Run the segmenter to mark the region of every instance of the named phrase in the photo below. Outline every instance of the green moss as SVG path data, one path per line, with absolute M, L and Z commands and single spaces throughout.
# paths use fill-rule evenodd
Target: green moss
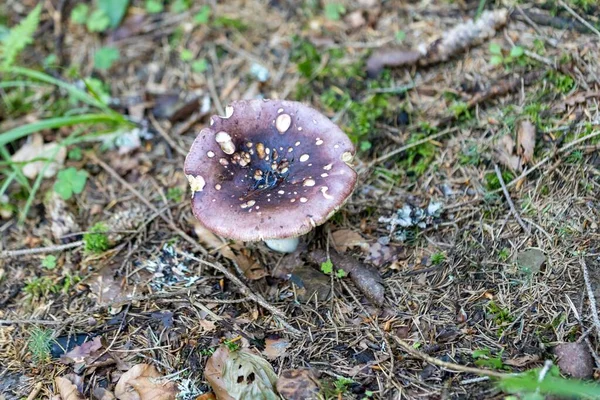
M 110 248 L 110 244 L 107 234 L 108 228 L 105 224 L 100 222 L 95 224 L 88 233 L 85 233 L 83 238 L 85 251 L 91 253 L 102 253 Z
M 560 92 L 565 94 L 570 92 L 575 86 L 575 82 L 572 77 L 559 72 L 554 70 L 550 70 L 546 73 L 546 77 Z
M 493 191 L 501 188 L 501 184 L 495 172 L 492 172 L 485 175 L 486 186 L 489 191 Z M 502 171 L 502 177 L 506 185 L 507 184 L 514 179 L 514 175 L 508 171 Z

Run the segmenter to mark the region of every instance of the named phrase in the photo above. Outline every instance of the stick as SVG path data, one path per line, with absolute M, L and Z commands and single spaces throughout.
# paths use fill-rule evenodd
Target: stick
M 574 17 L 578 20 L 589 29 L 593 32 L 600 37 L 600 31 L 599 31 L 583 18 L 579 15 L 571 8 L 561 0 L 559 0 L 559 4 L 564 8 Z
M 35 248 L 27 249 L 9 250 L 5 250 L 0 252 L 0 259 L 5 258 L 15 257 L 29 255 L 41 254 L 45 253 L 58 252 L 65 250 L 80 247 L 85 243 L 82 241 L 76 241 L 76 242 L 60 245 L 56 245 L 44 247 Z
M 590 307 L 594 324 L 598 338 L 600 338 L 600 320 L 597 309 L 596 305 L 596 301 L 589 277 L 587 266 L 583 257 L 580 257 L 580 264 L 582 268 L 586 289 L 590 304 Z
M 497 164 L 494 165 L 496 174 L 503 191 L 505 197 L 509 205 L 511 211 L 517 221 L 528 235 L 532 234 L 529 227 L 524 223 L 516 209 L 508 191 L 500 170 Z

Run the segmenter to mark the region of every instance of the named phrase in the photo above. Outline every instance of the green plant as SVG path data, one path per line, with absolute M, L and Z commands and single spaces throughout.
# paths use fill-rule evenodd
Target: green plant
M 346 392 L 351 384 L 355 382 L 351 379 L 340 376 L 334 382 L 334 389 L 336 394 L 342 394 Z
M 444 262 L 446 258 L 445 254 L 442 252 L 435 252 L 431 257 L 431 261 L 433 265 L 438 265 Z
M 27 341 L 27 345 L 28 349 L 32 355 L 33 360 L 36 362 L 47 362 L 50 358 L 51 342 L 53 334 L 52 331 L 44 328 L 34 327 L 29 333 L 29 337 Z
M 346 277 L 347 275 L 346 271 L 342 269 L 338 269 L 336 272 L 336 277 L 341 279 L 342 278 Z
M 110 18 L 102 9 L 97 9 L 92 12 L 86 20 L 86 27 L 89 32 L 102 32 L 109 28 L 111 23 Z
M 99 48 L 94 55 L 94 68 L 101 70 L 107 70 L 111 68 L 114 63 L 120 58 L 120 54 L 118 48 L 109 46 Z
M 54 186 L 54 191 L 60 195 L 64 200 L 68 200 L 75 194 L 79 194 L 84 190 L 88 175 L 86 171 L 82 170 L 77 170 L 74 166 L 66 169 L 59 171 Z
M 554 70 L 549 70 L 546 74 L 547 79 L 557 88 L 560 92 L 565 94 L 570 92 L 575 86 L 575 80 L 570 76 Z
M 171 5 L 171 11 L 175 13 L 180 13 L 186 11 L 190 8 L 191 4 L 190 0 L 174 0 Z
M 182 201 L 184 193 L 182 189 L 177 187 L 168 188 L 166 196 L 169 201 L 172 201 L 178 203 Z
M 23 291 L 32 297 L 38 298 L 46 296 L 51 293 L 56 293 L 61 289 L 48 277 L 35 277 L 26 282 Z
M 228 348 L 229 351 L 233 352 L 239 350 L 240 346 L 240 345 L 237 340 L 233 340 L 233 339 L 231 340 L 226 340 L 222 343 Z
M 497 304 L 493 301 L 489 301 L 486 307 L 487 311 L 489 315 L 494 321 L 496 325 L 500 326 L 507 323 L 513 322 L 514 318 L 507 309 L 503 308 Z
M 72 22 L 78 24 L 82 25 L 86 23 L 87 17 L 89 13 L 89 7 L 87 4 L 83 3 L 78 3 L 72 10 L 70 16 Z
M 215 348 L 211 347 L 207 348 L 205 348 L 200 350 L 200 354 L 204 356 L 208 356 L 209 357 L 213 355 L 216 350 Z
M 320 265 L 321 271 L 325 274 L 331 274 L 333 270 L 333 264 L 330 259 L 327 259 L 325 262 L 321 263 L 321 267 Z
M 490 368 L 495 369 L 504 369 L 505 367 L 503 363 L 501 358 L 502 352 L 496 356 L 492 356 L 490 349 L 484 348 L 486 349 L 479 349 L 473 351 L 472 356 L 475 360 L 475 364 L 480 367 Z
M 489 48 L 489 52 L 491 53 L 490 62 L 491 65 L 504 65 L 508 66 L 524 59 L 525 54 L 525 50 L 520 46 L 513 46 L 507 56 L 505 56 L 502 49 L 500 45 L 496 43 L 490 43 Z
M 509 258 L 511 253 L 509 248 L 505 247 L 503 247 L 498 254 L 500 261 L 505 262 Z
M 11 67 L 15 62 L 17 57 L 26 46 L 32 42 L 34 33 L 37 29 L 43 4 L 40 3 L 35 7 L 33 11 L 29 13 L 25 19 L 20 22 L 17 26 L 10 30 L 8 34 L 0 43 L 0 59 L 1 65 L 5 68 Z
M 161 0 L 146 0 L 145 5 L 145 7 L 146 11 L 150 14 L 156 14 L 162 12 L 164 9 L 163 1 Z
M 84 245 L 85 250 L 90 253 L 102 253 L 110 248 L 110 242 L 108 237 L 105 233 L 109 230 L 105 223 L 99 222 L 92 226 L 89 232 L 85 233 L 83 237 Z
M 52 255 L 48 255 L 42 259 L 42 267 L 46 268 L 47 269 L 53 269 L 55 268 L 57 264 L 57 260 L 56 256 Z
M 96 0 L 97 5 L 98 9 L 102 10 L 104 14 L 108 16 L 110 28 L 115 28 L 119 25 L 123 18 L 129 6 L 129 0 Z
M 486 186 L 489 191 L 493 191 L 501 188 L 501 184 L 499 179 L 497 175 L 493 172 L 492 172 L 485 175 Z M 502 177 L 505 184 L 507 184 L 514 179 L 514 175 L 508 171 L 502 171 Z
M 204 24 L 208 23 L 212 12 L 211 7 L 208 5 L 203 5 L 200 10 L 194 17 L 194 21 L 199 24 Z
M 324 8 L 324 14 L 327 19 L 334 21 L 340 20 L 341 16 L 341 15 L 345 13 L 345 8 L 342 4 L 336 3 L 327 3 Z
M 191 65 L 193 71 L 197 73 L 201 73 L 205 72 L 208 68 L 208 63 L 206 59 L 202 59 L 194 61 L 193 61 Z

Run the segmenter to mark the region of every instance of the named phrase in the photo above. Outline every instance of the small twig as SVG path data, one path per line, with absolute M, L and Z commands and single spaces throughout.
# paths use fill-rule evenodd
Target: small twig
M 409 354 L 430 364 L 438 366 L 444 369 L 474 374 L 498 378 L 506 378 L 511 375 L 494 371 L 472 367 L 465 366 L 440 360 L 430 356 L 423 352 L 414 348 L 410 344 L 394 335 L 388 334 L 391 337 Z
M 234 284 L 240 289 L 241 293 L 251 299 L 264 308 L 270 311 L 274 316 L 279 318 L 281 324 L 293 334 L 297 336 L 303 335 L 303 333 L 286 322 L 286 315 L 281 311 L 269 303 L 259 294 L 253 292 L 235 275 L 222 265 L 218 263 L 212 263 L 198 258 L 187 253 L 179 252 L 184 256 L 201 264 L 206 265 L 220 272 L 224 275 Z
M 33 400 L 37 397 L 43 386 L 43 382 L 40 381 L 35 385 L 33 389 L 30 393 L 26 400 Z
M 166 130 L 162 128 L 162 127 L 151 113 L 149 113 L 149 119 L 153 126 L 156 130 L 171 147 L 178 153 L 184 157 L 187 157 L 187 152 L 172 139 L 169 135 Z
M 503 192 L 511 211 L 513 215 L 517 221 L 528 235 L 532 234 L 531 233 L 530 228 L 524 223 L 516 209 L 508 191 L 505 183 L 503 179 L 502 174 L 497 164 L 494 166 L 497 177 L 502 188 Z
M 562 0 L 559 0 L 559 4 L 564 8 L 574 17 L 578 20 L 589 29 L 593 32 L 600 37 L 600 31 L 599 31 L 583 18 L 578 14 Z
M 0 252 L 0 259 L 14 257 L 31 255 L 40 254 L 46 253 L 57 252 L 82 246 L 85 243 L 82 241 L 76 241 L 76 242 L 60 245 L 56 245 L 44 247 L 34 248 L 29 249 L 9 250 L 5 250 Z
M 584 280 L 590 304 L 590 307 L 594 324 L 598 338 L 600 338 L 600 320 L 597 309 L 596 305 L 596 301 L 593 290 L 591 284 L 588 271 L 587 266 L 583 257 L 580 257 L 580 264 L 582 268 Z

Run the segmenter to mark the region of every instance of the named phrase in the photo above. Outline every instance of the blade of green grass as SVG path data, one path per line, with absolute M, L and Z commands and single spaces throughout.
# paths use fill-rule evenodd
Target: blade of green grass
M 51 129 L 66 126 L 70 126 L 80 124 L 107 123 L 118 123 L 125 124 L 129 122 L 122 116 L 116 113 L 112 113 L 110 114 L 88 114 L 66 117 L 51 118 L 18 127 L 0 134 L 0 146 L 3 146 L 11 142 L 35 132 L 46 129 Z
M 4 82 L 0 82 L 0 88 L 5 89 L 5 88 L 22 87 L 39 87 L 43 86 L 43 84 L 35 82 L 27 81 L 2 81 Z
M 58 145 L 50 152 L 48 159 L 44 164 L 42 168 L 38 173 L 28 197 L 26 202 L 24 206 L 20 211 L 19 223 L 23 223 L 25 221 L 27 214 L 40 187 L 46 171 L 50 165 L 55 159 L 58 153 L 62 146 Z
M 16 175 L 15 177 L 19 183 L 23 186 L 28 190 L 32 190 L 28 180 L 24 175 L 20 167 L 14 163 L 12 161 L 10 154 L 4 145 L 0 145 L 0 154 L 11 168 Z
M 7 175 L 6 179 L 3 184 L 1 188 L 0 186 L 0 197 L 4 195 L 9 186 L 15 178 L 16 177 L 16 173 L 15 171 L 11 171 L 13 172 L 8 175 Z

